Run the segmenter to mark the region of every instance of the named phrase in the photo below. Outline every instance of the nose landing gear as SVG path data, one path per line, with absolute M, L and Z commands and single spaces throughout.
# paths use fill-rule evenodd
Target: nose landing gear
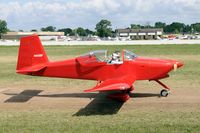
M 157 79 L 158 80 L 153 80 L 155 81 L 163 87 L 166 89 L 161 90 L 160 95 L 162 97 L 167 97 L 170 93 L 170 91 L 171 89 L 163 83 Z

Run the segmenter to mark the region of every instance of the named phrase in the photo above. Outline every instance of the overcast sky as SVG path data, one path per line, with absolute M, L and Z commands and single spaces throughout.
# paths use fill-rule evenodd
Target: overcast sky
M 187 24 L 195 23 L 196 22 L 200 22 L 200 0 L 8 0 L 0 0 L 0 19 L 6 20 L 8 24 L 8 28 L 16 30 L 23 30 L 38 29 L 51 25 L 60 28 L 66 27 L 75 28 L 79 26 L 86 28 L 94 29 L 97 22 L 98 22 L 102 19 L 107 19 L 111 21 L 113 28 L 124 28 L 128 27 L 132 23 L 148 24 L 152 24 L 157 21 L 169 23 L 176 21 L 183 22 Z

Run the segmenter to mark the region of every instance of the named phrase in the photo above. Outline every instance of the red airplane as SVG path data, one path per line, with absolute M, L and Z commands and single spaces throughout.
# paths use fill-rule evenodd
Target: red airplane
M 160 93 L 160 95 L 165 97 L 170 93 L 170 88 L 158 80 L 169 77 L 168 73 L 173 70 L 175 70 L 184 64 L 180 62 L 175 60 L 168 60 L 147 58 L 139 57 L 135 54 L 127 50 L 124 50 L 120 53 L 119 51 L 112 54 L 112 58 L 107 55 L 107 50 L 103 50 L 93 51 L 78 57 L 71 59 L 60 61 L 50 62 L 46 54 L 39 38 L 37 35 L 31 35 L 33 36 L 22 37 L 20 41 L 18 60 L 16 72 L 20 74 L 35 76 L 53 77 L 66 78 L 81 79 L 92 80 L 98 80 L 97 84 L 94 88 L 83 91 L 86 92 L 92 92 L 97 91 L 101 92 L 110 91 L 118 91 L 120 92 L 108 95 L 110 98 L 121 101 L 125 101 L 130 98 L 129 93 L 135 89 L 132 85 L 136 80 L 144 80 L 155 81 L 161 85 L 164 89 Z

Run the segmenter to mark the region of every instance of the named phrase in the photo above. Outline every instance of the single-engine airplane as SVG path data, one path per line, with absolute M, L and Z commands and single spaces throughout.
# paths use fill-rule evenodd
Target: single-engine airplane
M 103 50 L 93 51 L 75 58 L 61 61 L 50 62 L 46 54 L 39 38 L 37 35 L 31 35 L 33 36 L 21 37 L 20 44 L 16 72 L 20 74 L 35 76 L 53 77 L 64 78 L 82 79 L 91 80 L 98 80 L 97 84 L 94 88 L 83 91 L 86 92 L 93 92 L 97 91 L 101 92 L 108 91 L 118 91 L 121 93 L 114 93 L 107 96 L 113 99 L 125 102 L 130 98 L 129 93 L 134 90 L 133 83 L 137 80 L 144 80 L 155 81 L 159 84 L 164 88 L 160 93 L 161 96 L 165 97 L 170 93 L 170 88 L 158 80 L 169 77 L 169 72 L 183 66 L 183 63 L 175 60 L 170 60 L 158 59 L 146 58 L 140 57 L 133 53 L 127 50 L 122 50 L 122 52 L 117 51 L 112 54 L 112 58 L 108 59 L 107 50 Z

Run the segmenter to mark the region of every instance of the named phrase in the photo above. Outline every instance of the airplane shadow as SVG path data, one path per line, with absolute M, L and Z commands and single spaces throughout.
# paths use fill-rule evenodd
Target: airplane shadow
M 25 90 L 23 91 L 22 92 L 18 94 L 12 93 L 3 93 L 6 95 L 12 95 L 12 97 L 11 97 L 4 102 L 6 103 L 18 103 L 16 102 L 20 103 L 29 101 L 29 100 L 35 96 L 36 96 L 44 90 Z
M 106 115 L 117 114 L 119 110 L 120 110 L 124 103 L 125 102 L 121 102 L 117 101 L 107 98 L 107 95 L 112 93 L 104 92 L 100 92 L 94 99 L 93 101 L 88 104 L 88 105 L 81 109 L 76 113 L 72 116 L 81 116 L 98 115 Z M 131 93 L 130 96 L 132 98 L 136 98 L 153 97 L 160 97 L 160 95 L 159 94 L 145 93 Z
M 99 115 L 104 115 L 117 114 L 121 107 L 123 106 L 124 102 L 121 102 L 115 101 L 111 99 L 107 98 L 108 93 L 104 92 L 100 92 L 90 103 L 73 115 L 74 116 L 82 116 Z
M 106 115 L 117 114 L 119 110 L 120 110 L 124 103 L 125 102 L 121 102 L 117 101 L 107 98 L 107 95 L 115 92 L 109 92 L 91 93 L 73 93 L 55 94 L 39 94 L 44 90 L 25 90 L 18 94 L 14 93 L 4 93 L 5 95 L 9 95 L 13 96 L 11 97 L 5 101 L 5 103 L 22 102 L 22 103 L 25 102 L 29 101 L 31 98 L 36 97 L 42 97 L 61 98 L 88 98 L 93 99 L 89 104 L 82 108 L 77 112 L 72 116 L 81 116 L 100 115 Z M 130 97 L 134 99 L 135 98 L 153 97 L 157 97 L 161 96 L 159 94 L 147 93 L 130 93 Z

